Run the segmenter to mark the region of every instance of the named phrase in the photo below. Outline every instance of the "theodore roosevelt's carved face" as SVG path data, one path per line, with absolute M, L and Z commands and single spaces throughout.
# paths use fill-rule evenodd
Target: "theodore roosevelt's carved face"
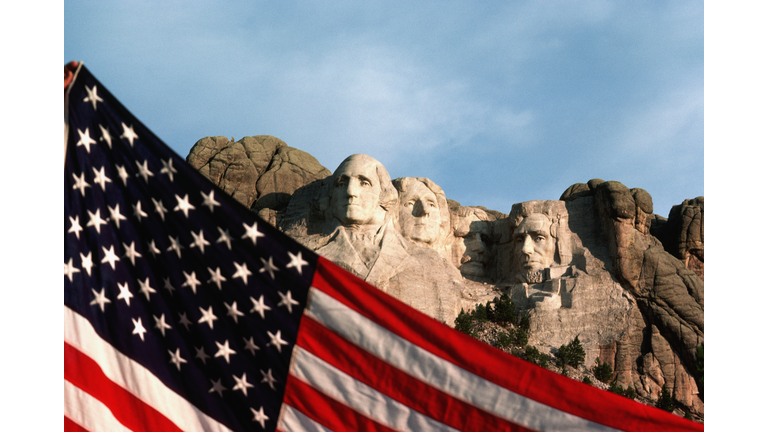
M 514 241 L 513 254 L 518 275 L 538 271 L 550 267 L 554 261 L 554 257 L 556 245 L 556 240 L 552 235 L 550 231 L 552 224 L 548 217 L 542 214 L 538 213 L 525 218 L 515 230 L 513 234 L 513 243 Z
M 381 190 L 379 178 L 376 169 L 376 161 L 371 158 L 355 158 L 342 163 L 334 174 L 335 178 L 331 199 L 332 214 L 345 226 L 354 225 L 365 225 L 380 224 L 383 220 L 384 211 L 379 205 Z
M 428 245 L 434 243 L 439 237 L 441 225 L 441 214 L 436 195 L 421 181 L 410 181 L 406 191 L 401 193 L 400 198 L 399 216 L 400 224 L 403 236 L 417 243 L 423 243 Z
M 486 274 L 486 266 L 488 259 L 488 252 L 486 244 L 489 234 L 487 224 L 474 214 L 470 214 L 463 225 L 467 228 L 455 231 L 456 241 L 453 246 L 453 251 L 454 261 L 457 262 L 460 271 L 463 276 L 484 277 Z

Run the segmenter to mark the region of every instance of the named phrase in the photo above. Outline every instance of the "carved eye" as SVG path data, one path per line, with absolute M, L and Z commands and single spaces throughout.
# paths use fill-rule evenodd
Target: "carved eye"
M 363 186 L 370 187 L 371 185 L 371 184 L 368 180 L 362 179 L 361 178 L 360 183 Z
M 413 207 L 415 203 L 416 202 L 412 200 L 407 202 L 406 202 L 405 206 L 408 207 Z
M 537 242 L 543 242 L 547 239 L 543 236 L 537 236 L 536 239 Z

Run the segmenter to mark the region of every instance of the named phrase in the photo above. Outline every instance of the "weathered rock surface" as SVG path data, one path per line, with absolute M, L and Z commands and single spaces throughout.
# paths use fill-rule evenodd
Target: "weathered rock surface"
M 365 155 L 350 155 L 332 174 L 306 153 L 293 149 L 274 137 L 256 135 L 234 142 L 222 137 L 203 138 L 195 146 L 187 159 L 213 182 L 299 242 L 415 308 L 450 325 L 461 309 L 469 310 L 504 293 L 510 294 L 519 311 L 530 320 L 529 343 L 551 355 L 578 335 L 586 352 L 587 367 L 597 358 L 612 366 L 617 384 L 634 388 L 638 395 L 649 400 L 657 399 L 663 386 L 670 390 L 678 403 L 695 414 L 703 415 L 703 390 L 695 382 L 695 348 L 703 342 L 703 197 L 687 200 L 672 209 L 667 219 L 654 213 L 652 198 L 644 189 L 630 189 L 618 182 L 596 179 L 570 186 L 557 201 L 531 201 L 512 205 L 509 215 L 482 207 L 465 207 L 446 197 L 441 188 L 426 178 L 410 177 L 392 180 L 381 163 Z
M 321 165 L 314 157 L 305 152 L 288 146 L 284 141 L 271 136 L 261 135 L 241 138 L 237 143 L 222 136 L 203 138 L 194 145 L 187 157 L 187 161 L 215 184 L 247 207 L 257 212 L 263 209 L 271 209 L 276 210 L 284 208 L 295 190 L 313 181 L 327 177 L 331 174 L 329 170 Z

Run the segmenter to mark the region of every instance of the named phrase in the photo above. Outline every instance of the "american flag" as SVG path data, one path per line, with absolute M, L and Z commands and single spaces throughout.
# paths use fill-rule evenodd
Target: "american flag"
M 68 431 L 186 431 L 475 430 L 600 431 L 703 430 L 703 426 L 558 375 L 483 344 L 420 313 L 353 276 L 279 232 L 205 179 L 134 117 L 79 63 L 65 95 L 66 144 L 65 148 L 64 203 L 64 429 Z

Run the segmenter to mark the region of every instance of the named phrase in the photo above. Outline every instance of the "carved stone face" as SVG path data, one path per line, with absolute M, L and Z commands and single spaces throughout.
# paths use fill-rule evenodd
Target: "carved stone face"
M 459 270 L 463 276 L 484 277 L 486 273 L 486 265 L 488 261 L 488 256 L 486 243 L 488 232 L 488 227 L 474 214 L 467 217 L 468 232 L 464 236 L 462 232 L 457 232 L 457 240 L 453 246 L 453 252 L 454 261 L 458 263 Z
M 423 183 L 419 181 L 411 181 L 408 185 L 408 190 L 401 194 L 400 199 L 400 207 L 399 212 L 400 224 L 403 236 L 417 243 L 432 244 L 438 239 L 440 233 L 441 221 L 441 216 L 437 198 L 435 194 Z
M 513 233 L 513 254 L 518 274 L 528 273 L 538 271 L 550 267 L 554 261 L 554 257 L 556 245 L 556 239 L 551 235 L 550 230 L 552 224 L 548 217 L 542 214 L 535 214 L 526 217 Z
M 376 164 L 374 160 L 358 158 L 346 161 L 336 170 L 331 199 L 332 214 L 345 226 L 354 225 L 371 225 L 383 222 L 384 210 L 380 208 L 379 203 L 381 189 L 376 169 Z

